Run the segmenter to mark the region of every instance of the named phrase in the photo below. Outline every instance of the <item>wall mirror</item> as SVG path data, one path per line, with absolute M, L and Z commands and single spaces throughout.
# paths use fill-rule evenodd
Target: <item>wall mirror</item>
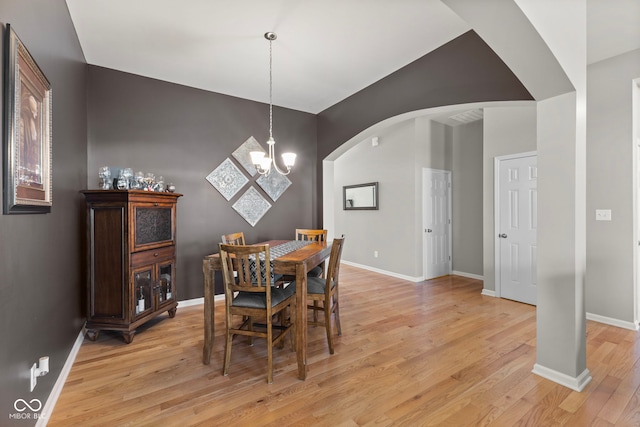
M 373 182 L 357 185 L 343 186 L 343 210 L 378 210 L 378 182 Z

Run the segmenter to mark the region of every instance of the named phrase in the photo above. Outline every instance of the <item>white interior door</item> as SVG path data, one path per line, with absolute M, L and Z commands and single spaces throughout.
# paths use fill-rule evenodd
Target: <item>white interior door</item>
M 496 279 L 500 287 L 498 296 L 526 303 L 535 305 L 537 300 L 536 278 L 537 262 L 537 156 L 533 153 L 526 153 L 520 156 L 512 156 L 496 159 L 496 169 L 499 175 L 497 179 L 498 189 L 496 193 L 498 198 L 498 218 L 496 230 L 497 234 L 496 246 L 499 253 L 496 259 L 500 263 L 496 271 Z
M 423 169 L 423 176 L 423 249 L 425 280 L 451 274 L 451 171 L 431 169 Z

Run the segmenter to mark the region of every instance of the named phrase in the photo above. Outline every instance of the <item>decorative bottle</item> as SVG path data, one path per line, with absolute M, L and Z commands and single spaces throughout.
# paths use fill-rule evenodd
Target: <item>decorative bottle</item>
M 139 291 L 138 303 L 137 308 L 137 313 L 140 313 L 144 311 L 145 309 L 145 301 L 142 286 L 140 286 Z

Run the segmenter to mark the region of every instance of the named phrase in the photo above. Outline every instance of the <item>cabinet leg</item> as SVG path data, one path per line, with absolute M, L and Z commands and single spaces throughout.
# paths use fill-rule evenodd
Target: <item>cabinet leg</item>
M 174 318 L 177 310 L 177 308 L 173 308 L 169 310 L 168 309 L 168 314 L 170 318 Z
M 133 331 L 127 332 L 123 332 L 123 336 L 125 343 L 129 344 L 133 341 L 133 337 L 134 337 L 136 331 L 134 329 Z
M 88 339 L 92 341 L 96 341 L 99 335 L 99 330 L 87 330 L 86 335 Z

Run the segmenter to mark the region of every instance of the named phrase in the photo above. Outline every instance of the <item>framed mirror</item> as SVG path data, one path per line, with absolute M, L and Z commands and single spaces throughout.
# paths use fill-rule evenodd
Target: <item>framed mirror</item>
M 357 185 L 343 186 L 343 210 L 378 210 L 378 182 L 373 182 L 371 183 L 359 184 Z

